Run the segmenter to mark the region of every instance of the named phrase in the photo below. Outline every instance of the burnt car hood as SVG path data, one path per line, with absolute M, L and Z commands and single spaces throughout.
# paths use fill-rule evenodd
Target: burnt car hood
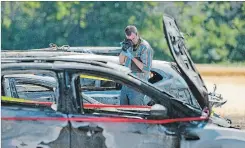
M 190 88 L 193 94 L 202 108 L 207 107 L 209 106 L 208 99 L 208 91 L 203 81 L 201 76 L 195 66 L 189 54 L 185 45 L 185 41 L 183 36 L 182 36 L 180 31 L 174 18 L 164 15 L 163 18 L 163 23 L 164 33 L 168 46 L 173 57 L 179 69 Z

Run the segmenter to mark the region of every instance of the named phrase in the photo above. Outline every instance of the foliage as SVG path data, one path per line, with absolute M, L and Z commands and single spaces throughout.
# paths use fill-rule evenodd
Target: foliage
M 165 13 L 175 17 L 179 26 L 185 34 L 187 46 L 194 61 L 201 63 L 208 63 L 230 61 L 228 62 L 245 61 L 245 2 L 149 2 L 104 2 L 85 2 L 87 1 L 62 2 L 45 1 L 21 2 L 13 1 L 15 2 L 1 2 L 1 43 L 2 49 L 20 49 L 45 48 L 51 43 L 56 43 L 57 45 L 84 46 L 119 46 L 119 42 L 124 39 L 124 28 L 129 24 L 136 25 L 142 37 L 146 39 L 151 45 L 155 52 L 154 59 L 170 60 L 171 58 L 163 33 L 162 20 L 162 14 Z
M 182 15 L 177 19 L 182 29 L 185 32 L 191 36 L 187 38 L 187 45 L 189 46 L 189 50 L 194 60 L 203 63 L 228 61 L 232 62 L 237 61 L 245 61 L 245 39 L 244 41 L 245 33 L 245 8 L 244 10 L 245 2 L 187 2 L 185 3 L 176 3 L 176 8 L 181 8 L 179 13 L 185 15 Z

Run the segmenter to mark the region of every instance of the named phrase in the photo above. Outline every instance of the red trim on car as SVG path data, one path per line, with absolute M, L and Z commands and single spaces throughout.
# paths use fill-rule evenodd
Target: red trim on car
M 94 107 L 94 109 L 99 108 L 125 108 L 132 109 L 136 108 L 143 109 L 141 108 L 145 109 L 149 109 L 152 107 L 148 106 L 132 105 L 116 105 L 100 104 L 86 104 L 88 103 L 84 104 L 84 108 L 89 108 L 93 109 Z M 31 102 L 26 102 L 24 103 L 33 104 L 37 104 L 51 106 L 52 104 L 52 102 L 45 102 L 33 101 Z
M 30 121 L 34 120 L 51 121 L 68 121 L 87 122 L 105 122 L 132 123 L 139 123 L 158 124 L 164 124 L 178 122 L 200 121 L 208 120 L 208 118 L 198 117 L 179 118 L 171 119 L 154 120 L 142 119 L 131 118 L 113 117 L 74 117 L 70 118 L 58 117 L 1 117 L 1 120 L 19 120 L 24 121 L 22 120 Z M 118 105 L 98 104 L 84 104 L 84 108 L 98 109 L 99 108 L 103 109 L 104 108 L 126 109 L 150 109 L 151 107 L 152 106 L 148 106 L 128 105 Z M 46 102 L 32 101 L 30 102 L 26 102 L 24 103 L 36 104 L 40 104 L 50 106 L 52 105 L 52 102 Z
M 139 123 L 158 124 L 164 124 L 178 122 L 182 122 L 197 121 L 201 121 L 208 120 L 208 118 L 197 117 L 181 118 L 170 119 L 154 120 L 141 119 L 129 118 L 124 118 L 106 117 L 75 117 L 71 118 L 57 117 L 1 117 L 1 120 L 19 120 L 23 121 L 24 120 L 28 121 L 32 120 L 53 121 L 68 121 L 87 122 L 106 122 L 129 123 Z
M 101 104 L 84 104 L 84 108 L 130 108 L 128 109 L 136 108 L 143 108 L 150 109 L 151 107 L 152 106 L 147 106 L 133 105 L 115 105 Z

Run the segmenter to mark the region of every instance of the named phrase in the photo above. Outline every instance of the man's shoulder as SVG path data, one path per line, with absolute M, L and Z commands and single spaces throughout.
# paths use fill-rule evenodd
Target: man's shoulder
M 141 43 L 140 44 L 142 45 L 149 46 L 149 44 L 145 39 L 141 38 Z
M 147 48 L 151 48 L 150 44 L 145 40 L 141 38 L 141 42 L 140 45 L 146 47 Z

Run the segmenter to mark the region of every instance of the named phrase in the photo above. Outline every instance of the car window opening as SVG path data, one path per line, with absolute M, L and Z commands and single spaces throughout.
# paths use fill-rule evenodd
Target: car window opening
M 56 78 L 53 77 L 40 74 L 30 74 L 24 73 L 22 74 L 9 74 L 2 76 L 2 85 L 3 89 L 2 96 L 2 101 L 8 102 L 9 103 L 27 105 L 38 106 L 42 105 L 46 106 L 50 106 L 49 107 L 57 101 L 57 88 L 58 84 L 57 83 Z
M 151 71 L 151 76 L 149 80 L 148 78 L 148 82 L 152 83 L 153 84 L 162 80 L 163 78 L 161 75 L 154 71 Z
M 88 77 L 80 77 L 80 83 L 81 87 L 80 91 L 81 95 L 80 96 L 82 100 L 83 98 L 83 105 L 86 109 L 86 107 L 85 103 L 89 103 L 92 102 L 92 104 L 109 105 L 113 105 L 108 107 L 110 108 L 100 108 L 99 110 L 95 108 L 92 109 L 92 112 L 100 113 L 103 112 L 114 112 L 119 115 L 120 114 L 143 115 L 141 114 L 148 115 L 150 114 L 145 111 L 146 109 L 149 113 L 149 107 L 148 109 L 147 103 L 142 103 L 141 107 L 142 106 L 146 106 L 142 108 L 141 109 L 140 105 L 120 105 L 120 98 L 121 90 L 124 84 L 117 82 L 113 80 L 109 80 L 102 77 L 88 75 Z M 142 94 L 142 100 L 148 102 L 146 101 L 152 100 L 146 95 Z M 85 109 L 87 112 L 91 112 L 91 109 L 88 110 L 88 107 L 87 110 Z M 129 88 L 132 89 L 134 88 Z

